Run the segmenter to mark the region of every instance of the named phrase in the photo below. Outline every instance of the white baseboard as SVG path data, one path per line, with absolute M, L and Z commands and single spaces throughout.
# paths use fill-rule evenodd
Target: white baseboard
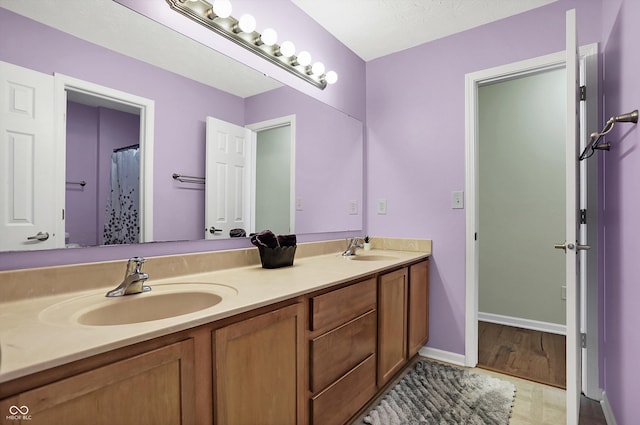
M 602 391 L 602 399 L 600 403 L 604 414 L 607 425 L 617 425 L 617 423 L 614 415 L 610 405 L 605 391 Z
M 465 366 L 465 356 L 461 354 L 451 352 L 429 347 L 422 347 L 419 351 L 419 355 L 436 360 L 460 366 Z
M 566 335 L 566 326 L 564 325 L 527 319 L 512 317 L 489 313 L 478 312 L 478 320 L 493 323 L 545 332 L 563 335 Z

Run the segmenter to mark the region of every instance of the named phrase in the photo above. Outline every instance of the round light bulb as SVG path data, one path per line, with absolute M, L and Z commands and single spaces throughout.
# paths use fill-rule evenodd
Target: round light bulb
M 221 18 L 228 18 L 231 14 L 232 10 L 232 6 L 229 0 L 214 0 L 212 5 L 214 14 Z
M 256 25 L 256 21 L 254 17 L 249 14 L 245 14 L 240 17 L 238 25 L 241 31 L 247 33 L 251 33 L 255 31 Z
M 325 81 L 329 84 L 334 84 L 337 82 L 338 78 L 338 74 L 334 71 L 330 71 L 326 73 L 325 77 Z
M 304 66 L 308 66 L 311 62 L 311 55 L 306 51 L 301 51 L 297 56 L 297 60 L 298 64 L 304 67 Z
M 288 58 L 294 55 L 295 53 L 295 44 L 290 41 L 285 41 L 281 44 L 280 48 L 280 52 L 283 56 Z
M 323 75 L 325 71 L 325 67 L 323 63 L 319 62 L 315 62 L 312 66 L 312 72 L 314 75 L 319 76 Z
M 273 46 L 277 41 L 277 32 L 272 28 L 266 28 L 261 35 L 261 39 L 264 44 L 268 46 Z

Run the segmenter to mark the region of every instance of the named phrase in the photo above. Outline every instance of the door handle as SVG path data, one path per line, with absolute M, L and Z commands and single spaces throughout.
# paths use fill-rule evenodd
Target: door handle
M 218 229 L 213 226 L 209 229 L 209 231 L 212 235 L 213 234 L 217 232 L 222 232 L 222 229 Z
M 563 242 L 565 243 L 559 244 L 555 244 L 554 247 L 556 249 L 561 249 L 565 251 L 565 253 L 567 249 L 572 250 L 576 249 L 577 250 L 589 250 L 591 247 L 588 245 L 584 245 L 569 243 Z
M 39 232 L 35 235 L 27 237 L 27 240 L 31 240 L 46 241 L 49 237 L 49 233 L 47 232 Z

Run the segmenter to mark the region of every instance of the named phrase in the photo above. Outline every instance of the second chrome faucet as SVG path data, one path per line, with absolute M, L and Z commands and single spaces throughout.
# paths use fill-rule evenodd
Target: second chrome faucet
M 363 243 L 365 239 L 358 237 L 355 237 L 351 238 L 346 240 L 348 240 L 348 244 L 347 248 L 342 254 L 342 256 L 352 256 L 356 255 L 356 249 L 358 248 L 362 248 L 364 247 Z

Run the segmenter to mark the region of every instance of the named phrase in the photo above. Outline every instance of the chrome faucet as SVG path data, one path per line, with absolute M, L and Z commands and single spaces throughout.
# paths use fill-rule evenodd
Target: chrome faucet
M 359 237 L 354 237 L 350 239 L 348 239 L 348 244 L 347 248 L 342 254 L 342 256 L 352 256 L 356 255 L 356 249 L 358 248 L 362 248 L 365 246 L 359 242 L 363 242 L 363 239 Z
M 151 287 L 143 284 L 149 278 L 148 274 L 141 271 L 143 265 L 146 260 L 141 257 L 133 257 L 128 260 L 124 278 L 120 285 L 111 291 L 107 292 L 106 297 L 115 297 L 151 291 Z

